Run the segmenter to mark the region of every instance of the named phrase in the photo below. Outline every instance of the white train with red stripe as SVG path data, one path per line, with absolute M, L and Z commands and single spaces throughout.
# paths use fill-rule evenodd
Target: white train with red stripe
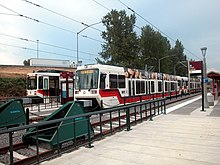
M 76 100 L 91 100 L 91 110 L 94 110 L 102 108 L 108 108 L 120 105 L 139 101 L 144 100 L 149 100 L 151 99 L 172 96 L 189 93 L 188 81 L 188 77 L 183 77 L 165 74 L 159 73 L 149 73 L 145 71 L 135 70 L 129 69 L 131 68 L 126 68 L 115 66 L 96 64 L 92 65 L 87 65 L 78 67 L 76 72 L 75 79 L 75 94 L 74 96 Z
M 43 98 L 52 97 L 57 97 L 59 100 L 59 97 L 66 97 L 67 90 L 66 89 L 66 85 L 68 85 L 68 100 L 73 100 L 73 94 L 74 86 L 73 88 L 74 81 L 73 76 L 74 78 L 74 73 L 72 72 L 56 70 L 41 70 L 36 72 L 27 74 L 27 88 L 26 93 L 27 91 L 27 97 L 33 98 L 37 98 L 33 100 L 39 100 L 36 102 L 42 102 Z

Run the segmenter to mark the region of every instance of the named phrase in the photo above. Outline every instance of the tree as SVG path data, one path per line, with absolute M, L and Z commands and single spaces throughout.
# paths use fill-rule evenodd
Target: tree
M 158 71 L 158 60 L 163 57 L 169 54 L 170 48 L 171 47 L 169 42 L 166 37 L 162 36 L 160 32 L 156 31 L 155 31 L 149 26 L 144 26 L 141 31 L 140 42 L 141 61 L 141 65 L 143 68 L 145 64 L 149 65 L 147 66 L 154 65 L 156 69 L 157 67 L 156 71 Z M 167 66 L 166 68 L 164 64 L 162 72 L 166 72 L 167 70 Z
M 172 48 L 170 52 L 172 53 L 170 54 L 175 54 L 176 56 L 174 57 L 177 57 L 173 59 L 173 67 L 176 71 L 176 74 L 182 76 L 186 76 L 187 72 L 187 68 L 178 62 L 184 63 L 184 61 L 186 66 L 187 66 L 186 57 L 186 55 L 184 55 L 184 47 L 182 43 L 178 40 L 177 40 L 175 44 L 174 48 Z
M 102 32 L 102 37 L 106 42 L 102 46 L 102 52 L 99 53 L 101 57 L 104 61 L 100 60 L 102 59 L 96 58 L 97 62 L 102 63 L 114 65 L 126 66 L 133 67 L 138 67 L 139 62 L 138 53 L 139 49 L 138 38 L 135 32 L 134 31 L 134 27 L 136 19 L 135 15 L 133 15 L 127 16 L 125 11 L 124 10 L 120 11 L 113 10 L 105 16 L 103 17 L 102 22 L 106 28 L 106 31 Z
M 30 59 L 26 60 L 23 61 L 24 66 L 30 66 Z

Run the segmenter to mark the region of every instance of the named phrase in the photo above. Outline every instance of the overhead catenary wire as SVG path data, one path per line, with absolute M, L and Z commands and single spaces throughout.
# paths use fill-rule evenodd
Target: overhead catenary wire
M 106 9 L 106 10 L 111 11 L 109 8 L 100 3 L 95 0 L 91 0 L 93 1 L 101 6 Z
M 151 26 L 159 32 L 168 38 L 175 43 L 177 41 L 162 31 L 156 26 L 145 18 L 138 13 L 133 9 L 124 3 L 120 0 L 118 0 L 120 3 L 128 9 L 141 18 Z M 186 51 L 195 57 L 201 60 L 201 57 L 198 56 L 191 51 L 186 48 L 184 48 Z
M 15 16 L 19 16 L 16 14 L 4 13 L 0 13 L 0 15 L 4 15 Z
M 0 45 L 12 47 L 16 48 L 21 49 L 32 51 L 37 52 L 37 51 L 42 53 L 51 54 L 59 56 L 67 57 L 72 58 L 76 58 L 71 55 L 62 54 L 54 52 L 51 52 L 43 50 L 37 50 L 32 48 L 19 46 L 9 44 L 1 43 L 0 44 Z M 81 57 L 80 59 L 89 60 L 90 60 L 92 59 L 86 58 Z M 89 53 L 88 53 L 88 55 L 94 55 Z M 97 56 L 98 58 L 98 55 Z
M 136 15 L 140 17 L 141 18 L 151 26 L 157 30 L 157 31 L 161 33 L 174 42 L 176 42 L 176 40 L 175 40 L 171 37 L 167 35 L 167 34 L 162 31 L 157 27 L 153 24 L 138 13 L 133 9 L 124 3 L 120 0 L 118 0 L 121 4 L 131 11 Z
M 62 30 L 76 34 L 77 33 L 70 30 L 59 27 L 36 19 L 23 15 L 7 7 L 0 4 L 0 6 L 16 14 L 7 14 L 10 15 L 24 17 L 24 18 L 29 19 L 33 21 L 37 22 Z M 175 40 L 171 37 L 167 35 L 167 34 L 163 32 L 149 21 L 135 11 L 127 5 L 120 0 L 117 0 L 126 7 L 133 12 L 138 16 L 144 20 L 149 24 L 160 32 L 168 38 L 175 42 Z M 78 23 L 80 23 L 84 25 L 85 26 L 90 26 L 82 22 L 66 16 L 61 14 L 57 12 L 44 7 L 40 5 L 34 3 L 30 1 L 25 0 L 21 0 L 36 6 L 39 7 L 40 7 L 48 11 L 52 12 L 61 16 L 69 19 Z M 186 48 L 184 48 L 187 52 L 196 57 L 199 59 L 202 59 L 196 55 L 191 51 Z M 111 10 L 100 3 L 94 0 L 92 0 L 96 3 L 107 9 L 109 11 Z M 99 40 L 91 38 L 92 37 L 87 37 L 85 38 L 91 39 L 95 41 L 101 42 Z M 141 28 L 135 25 L 138 29 L 142 29 Z M 86 37 L 82 35 L 80 35 L 83 37 Z
M 17 39 L 28 42 L 36 43 L 38 42 L 38 44 L 44 45 L 52 47 L 61 49 L 69 51 L 76 52 L 76 51 L 77 50 L 68 48 L 55 45 L 48 43 L 46 43 L 29 39 L 25 38 L 19 37 L 14 36 L 1 33 L 0 34 L 0 35 L 8 37 Z M 80 53 L 94 56 L 98 56 L 97 54 L 89 53 L 90 52 L 79 51 Z
M 51 24 L 48 23 L 34 18 L 21 14 L 5 6 L 0 4 L 0 6 L 1 6 L 6 9 L 16 14 L 18 14 L 14 16 L 19 16 L 33 21 L 39 23 L 41 23 L 54 28 L 65 31 L 71 33 L 75 35 L 78 33 L 71 30 L 67 29 Z M 103 42 L 101 41 L 91 37 L 87 37 L 87 38 L 92 40 L 94 41 Z M 84 26 L 88 26 L 90 25 L 86 25 Z M 83 35 L 79 35 L 82 36 L 83 38 Z
M 70 17 L 55 11 L 48 8 L 44 7 L 43 6 L 32 2 L 27 0 L 20 0 L 26 2 L 37 7 L 41 8 L 50 12 L 54 14 L 58 15 L 67 19 L 83 25 L 91 28 L 100 32 L 101 32 L 103 31 L 99 29 L 88 25 L 88 24 L 81 21 L 79 21 Z

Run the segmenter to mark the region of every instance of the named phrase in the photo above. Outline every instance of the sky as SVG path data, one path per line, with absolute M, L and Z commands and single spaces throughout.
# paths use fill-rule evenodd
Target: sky
M 140 36 L 140 28 L 147 25 L 153 26 L 156 30 L 158 29 L 169 37 L 170 45 L 174 46 L 177 39 L 181 41 L 185 48 L 184 52 L 189 59 L 198 60 L 202 60 L 203 57 L 200 49 L 207 46 L 206 59 L 208 70 L 216 71 L 220 72 L 220 15 L 220 1 L 218 0 L 165 0 L 73 0 L 64 0 L 60 1 L 48 0 L 0 0 L 0 65 L 23 65 L 23 61 L 32 58 L 38 58 L 69 60 L 72 62 L 77 62 L 77 49 L 78 51 L 78 59 L 85 64 L 89 64 L 96 63 L 95 58 L 99 57 L 99 53 L 102 49 L 101 45 L 104 41 L 101 37 L 100 33 L 106 29 L 100 22 L 105 15 L 113 9 L 120 10 L 125 10 L 129 16 L 133 12 L 126 7 L 129 7 L 137 13 L 136 18 L 136 26 L 135 30 Z M 77 47 L 77 32 L 78 34 L 78 50 Z M 86 28 L 85 24 L 91 26 Z

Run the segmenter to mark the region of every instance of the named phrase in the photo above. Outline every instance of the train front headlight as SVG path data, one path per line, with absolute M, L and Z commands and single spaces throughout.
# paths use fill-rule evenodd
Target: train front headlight
M 91 90 L 91 94 L 97 94 L 97 90 Z

